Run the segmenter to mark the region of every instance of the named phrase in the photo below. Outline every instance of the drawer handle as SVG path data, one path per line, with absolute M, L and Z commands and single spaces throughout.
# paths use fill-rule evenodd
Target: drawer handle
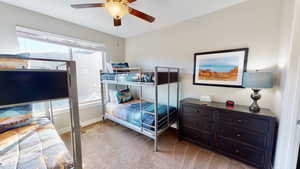
M 239 153 L 240 151 L 239 150 L 235 150 L 235 153 Z
M 241 137 L 241 133 L 240 135 L 239 133 L 235 136 L 240 137 Z
M 236 121 L 239 123 L 242 123 L 244 121 L 240 119 Z

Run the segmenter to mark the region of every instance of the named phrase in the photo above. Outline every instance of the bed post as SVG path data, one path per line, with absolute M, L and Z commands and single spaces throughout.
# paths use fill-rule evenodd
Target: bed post
M 155 121 L 155 131 L 154 146 L 154 152 L 157 152 L 157 146 L 158 132 L 158 128 L 157 123 L 158 125 L 157 121 L 158 123 L 158 67 L 155 67 L 155 104 L 154 102 L 155 110 L 154 108 L 155 112 L 154 110 L 155 115 L 154 113 L 155 117 L 154 119 Z
M 50 117 L 53 124 L 54 124 L 54 119 L 53 112 L 54 114 L 53 109 L 53 105 L 52 100 L 49 101 L 50 107 Z
M 68 61 L 67 63 L 68 77 L 68 87 L 70 106 L 71 128 L 71 135 L 73 151 L 73 157 L 74 165 L 75 169 L 82 169 L 82 159 L 81 146 L 80 127 L 80 120 L 78 104 L 77 82 L 76 75 L 76 65 L 75 61 Z
M 144 125 L 143 124 L 143 114 L 144 116 L 142 104 L 143 103 L 142 98 L 143 100 L 143 88 L 141 84 L 140 89 L 140 120 L 141 128 L 141 132 L 143 132 Z
M 170 115 L 169 117 L 170 113 L 170 68 L 168 68 L 168 96 L 167 101 L 168 99 L 167 106 L 167 119 L 168 127 L 170 127 Z
M 180 69 L 178 67 L 177 69 L 177 73 L 178 71 L 177 78 L 177 121 L 176 119 L 177 123 L 177 131 L 179 128 L 179 113 L 180 109 L 179 111 L 180 106 L 179 102 L 180 96 L 180 78 L 179 80 L 180 76 L 179 78 Z
M 100 72 L 100 78 L 101 92 L 101 98 L 102 112 L 102 119 L 104 123 L 105 117 L 105 110 L 106 112 L 105 107 L 105 95 L 104 97 L 105 93 L 104 86 L 106 84 L 102 83 L 102 76 L 101 78 L 102 74 L 102 69 Z

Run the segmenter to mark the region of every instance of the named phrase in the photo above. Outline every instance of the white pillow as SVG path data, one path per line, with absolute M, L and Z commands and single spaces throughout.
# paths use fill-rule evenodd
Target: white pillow
M 113 68 L 111 63 L 106 63 L 106 66 L 109 73 L 114 73 Z
M 117 91 L 112 89 L 109 89 L 109 94 L 110 102 L 113 103 L 117 103 L 116 97 Z

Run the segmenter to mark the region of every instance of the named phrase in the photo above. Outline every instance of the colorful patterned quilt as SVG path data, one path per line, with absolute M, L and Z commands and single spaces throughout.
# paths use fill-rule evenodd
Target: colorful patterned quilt
M 48 119 L 40 119 L 35 121 L 29 125 L 23 127 L 10 130 L 0 134 L 0 169 L 69 169 L 73 168 L 72 158 L 69 153 L 69 152 L 58 134 L 54 127 Z
M 106 111 L 114 116 L 137 126 L 141 127 L 141 118 L 140 107 L 140 103 L 137 103 L 137 99 L 126 104 L 119 104 L 109 103 L 109 105 L 107 105 L 108 111 Z M 159 104 L 158 107 L 158 129 L 160 129 L 165 125 L 167 124 L 167 106 L 165 105 Z M 148 125 L 150 125 L 148 126 L 144 125 L 144 128 L 154 130 L 149 126 L 154 126 L 155 121 L 154 119 L 154 115 L 147 113 L 143 113 L 142 121 Z M 149 112 L 154 112 L 154 104 L 150 102 L 146 101 L 145 101 L 141 103 L 142 109 L 143 110 Z M 176 121 L 176 117 L 177 109 L 174 107 L 170 106 L 169 109 L 169 118 L 171 122 L 175 122 Z
M 102 73 L 101 76 L 101 80 L 109 80 L 118 81 L 116 80 L 123 82 L 143 82 L 150 83 L 154 82 L 154 72 L 148 72 L 138 73 L 132 72 L 128 72 L 126 73 Z

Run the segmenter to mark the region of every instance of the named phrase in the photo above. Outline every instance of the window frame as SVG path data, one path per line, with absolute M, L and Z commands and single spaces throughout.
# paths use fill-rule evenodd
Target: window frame
M 79 49 L 88 50 L 102 53 L 102 69 L 100 70 L 105 70 L 106 68 L 107 55 L 105 45 L 89 41 L 79 39 L 50 33 L 31 29 L 19 26 L 18 27 L 17 25 L 16 30 L 17 40 L 19 37 L 22 38 L 29 39 L 58 45 L 62 45 L 65 46 L 69 48 L 69 52 L 70 60 L 74 60 L 73 57 L 73 52 L 74 48 Z M 101 96 L 100 99 L 92 100 L 79 103 L 79 109 L 84 109 L 88 107 L 100 105 L 101 103 Z M 70 108 L 67 106 L 59 108 L 56 108 L 52 110 L 50 104 L 51 101 L 45 103 L 46 112 L 48 108 L 48 112 L 53 111 L 54 115 L 61 114 L 58 112 L 64 112 L 69 111 Z M 19 39 L 18 42 L 19 44 Z

